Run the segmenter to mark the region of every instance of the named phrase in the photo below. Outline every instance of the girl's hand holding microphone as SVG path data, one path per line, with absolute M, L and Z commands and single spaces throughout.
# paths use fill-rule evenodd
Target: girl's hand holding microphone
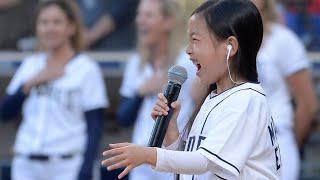
M 176 101 L 172 103 L 171 104 L 171 108 L 172 106 L 174 112 L 173 113 L 172 117 L 170 120 L 168 128 L 166 134 L 163 144 L 166 146 L 170 145 L 171 144 L 179 137 L 179 133 L 177 125 L 177 118 L 179 114 L 181 107 L 181 106 L 180 102 Z M 163 94 L 164 93 L 159 93 L 158 96 L 158 100 L 157 98 L 156 104 L 153 109 L 151 115 L 154 120 L 159 116 L 164 116 L 168 115 L 169 108 L 167 99 L 166 98 Z
M 103 156 L 107 157 L 107 159 L 103 160 L 101 164 L 104 166 L 107 166 L 108 171 L 114 170 L 120 168 L 126 168 L 118 175 L 119 180 L 129 173 L 129 171 L 138 166 L 142 164 L 149 164 L 155 167 L 157 160 L 157 155 L 156 148 L 152 147 L 148 147 L 140 146 L 130 143 L 118 143 L 116 144 L 110 144 L 110 149 L 103 152 Z M 176 101 L 171 104 L 171 106 L 174 110 L 173 115 L 171 119 L 169 124 L 164 142 L 165 146 L 169 145 L 176 140 L 179 136 L 179 132 L 177 126 L 177 118 L 181 107 L 179 102 Z M 169 107 L 167 104 L 167 100 L 164 95 L 160 93 L 157 100 L 156 104 L 153 109 L 151 115 L 154 121 L 159 116 L 165 115 L 164 116 L 168 115 Z

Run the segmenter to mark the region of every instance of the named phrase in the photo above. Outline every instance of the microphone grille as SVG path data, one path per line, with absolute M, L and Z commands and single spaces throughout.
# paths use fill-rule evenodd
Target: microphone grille
M 185 82 L 188 76 L 187 77 L 187 72 L 185 68 L 181 66 L 175 65 L 176 66 L 172 66 L 168 71 L 168 79 L 169 83 L 170 81 L 181 85 Z

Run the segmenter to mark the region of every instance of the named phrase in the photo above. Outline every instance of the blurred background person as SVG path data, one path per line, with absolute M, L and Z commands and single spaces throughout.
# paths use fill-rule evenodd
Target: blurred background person
M 286 27 L 278 23 L 275 8 L 275 4 L 274 0 L 252 0 L 257 6 L 261 12 L 264 23 L 264 40 L 258 56 L 257 64 L 259 77 L 262 86 L 266 92 L 273 116 L 277 129 L 278 139 L 280 146 L 282 166 L 282 179 L 287 180 L 294 180 L 299 178 L 300 166 L 299 150 L 310 130 L 311 124 L 317 109 L 317 100 L 311 79 L 310 70 L 310 63 L 305 48 L 296 35 Z
M 34 8 L 37 4 L 39 0 L 1 0 L 0 3 L 0 48 L 2 50 L 24 50 L 23 45 L 20 45 L 22 40 L 32 36 L 34 32 L 33 29 L 34 29 L 35 17 Z M 31 48 L 30 46 L 26 48 Z M 26 17 L 28 18 L 21 18 Z
M 84 34 L 85 46 L 90 49 L 95 50 L 124 50 L 133 49 L 135 42 L 135 38 L 134 19 L 136 14 L 136 10 L 139 0 L 76 0 L 79 5 L 81 9 L 83 22 L 86 28 L 86 30 Z
M 194 100 L 197 97 L 191 93 L 191 87 L 198 82 L 195 76 L 196 68 L 188 58 L 186 53 L 181 48 L 182 45 L 177 38 L 182 35 L 177 26 L 179 23 L 179 11 L 177 3 L 171 0 L 142 0 L 139 6 L 136 21 L 138 36 L 138 49 L 136 54 L 130 58 L 126 66 L 120 92 L 121 99 L 117 115 L 118 123 L 124 126 L 129 126 L 134 123 L 132 142 L 141 145 L 147 146 L 155 122 L 151 118 L 150 113 L 154 104 L 157 99 L 157 94 L 163 91 L 167 83 L 167 72 L 170 67 L 175 64 L 180 65 L 186 68 L 188 73 L 188 79 L 183 85 L 179 97 L 184 106 L 178 119 L 179 129 L 181 133 L 188 118 L 193 109 Z M 146 165 L 135 168 L 129 175 L 129 179 L 134 180 L 160 180 L 173 178 L 173 174 L 156 172 L 152 170 Z M 201 85 L 196 88 L 200 89 Z
M 89 57 L 81 53 L 81 26 L 76 5 L 68 0 L 51 0 L 42 2 L 39 7 L 36 18 L 36 31 L 41 51 L 26 58 L 15 74 L 7 89 L 7 93 L 0 106 L 1 119 L 11 119 L 18 115 L 22 108 L 23 118 L 17 134 L 14 149 L 14 156 L 12 164 L 12 180 L 40 180 L 47 179 L 66 180 L 81 179 L 88 180 L 92 178 L 93 165 L 96 156 L 102 129 L 103 109 L 109 105 L 101 72 L 96 63 Z

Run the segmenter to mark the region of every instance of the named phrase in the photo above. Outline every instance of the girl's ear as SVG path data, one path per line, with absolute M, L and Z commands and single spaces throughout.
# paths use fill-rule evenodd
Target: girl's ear
M 226 44 L 227 53 L 228 53 L 230 49 L 229 59 L 230 58 L 231 58 L 235 56 L 238 51 L 239 46 L 238 41 L 236 38 L 237 37 L 231 36 L 228 39 L 227 37 Z

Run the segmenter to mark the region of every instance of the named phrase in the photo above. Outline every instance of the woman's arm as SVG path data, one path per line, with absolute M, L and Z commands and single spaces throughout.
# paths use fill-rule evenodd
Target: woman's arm
M 100 108 L 102 109 L 96 109 L 89 111 L 85 112 L 85 118 L 87 126 L 87 142 L 85 150 L 83 163 L 81 167 L 78 179 L 81 180 L 92 179 L 93 166 L 99 146 L 100 139 L 101 139 L 103 123 L 102 122 L 104 109 Z
M 99 18 L 97 22 L 89 29 L 85 33 L 85 43 L 86 47 L 88 47 L 92 45 L 100 39 L 118 29 L 121 25 L 125 25 L 129 23 L 131 23 L 135 16 L 137 6 L 139 2 L 140 1 L 134 0 L 120 0 L 120 1 L 111 5 L 112 7 L 108 9 L 106 13 Z
M 3 99 L 0 105 L 0 119 L 4 120 L 8 120 L 12 119 L 18 115 L 21 111 L 23 103 L 27 96 L 28 95 L 23 92 L 23 87 L 22 85 L 15 93 L 11 95 L 7 94 Z
M 32 88 L 38 86 L 38 85 L 46 83 L 56 79 L 60 77 L 64 74 L 64 66 L 58 67 L 51 66 L 47 66 L 37 74 L 27 81 L 24 84 L 22 89 L 25 94 L 29 94 Z
M 118 109 L 116 115 L 118 124 L 124 127 L 128 127 L 132 125 L 135 121 L 142 103 L 144 98 L 137 95 L 133 97 L 127 97 L 121 96 L 120 99 L 120 104 L 118 107 Z
M 317 99 L 311 79 L 310 74 L 308 70 L 301 70 L 287 77 L 287 81 L 295 103 L 296 105 L 295 109 L 294 126 L 294 130 L 297 142 L 300 147 L 308 134 L 310 130 L 311 124 L 316 112 L 317 108 Z

